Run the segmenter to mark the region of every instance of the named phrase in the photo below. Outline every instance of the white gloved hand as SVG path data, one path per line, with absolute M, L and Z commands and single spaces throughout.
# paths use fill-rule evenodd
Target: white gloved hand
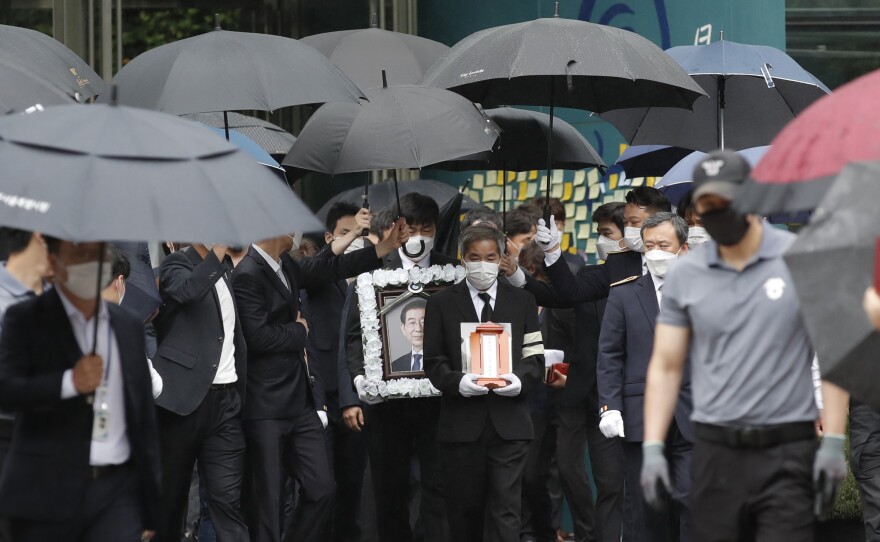
M 624 425 L 621 412 L 617 410 L 609 410 L 602 413 L 599 425 L 600 430 L 606 438 L 624 437 Z
M 560 242 L 560 234 L 557 228 L 553 215 L 551 215 L 549 229 L 543 218 L 538 220 L 536 236 L 535 240 L 540 247 L 546 252 L 551 252 L 559 246 Z
M 354 383 L 359 399 L 366 404 L 377 404 L 382 402 L 383 400 L 380 396 L 367 394 L 365 385 L 366 381 L 365 377 L 363 375 L 359 375 L 354 378 Z
M 469 373 L 464 375 L 460 381 L 459 386 L 459 393 L 464 397 L 473 397 L 488 394 L 489 390 L 487 387 L 478 385 L 474 381 L 481 377 L 478 375 Z
M 328 426 L 329 420 L 326 412 L 322 410 L 318 410 L 320 411 L 317 411 L 318 416 L 320 419 L 323 427 L 325 430 Z
M 498 376 L 509 382 L 507 386 L 496 388 L 492 390 L 495 394 L 507 397 L 516 397 L 522 392 L 522 384 L 518 376 L 512 373 L 508 373 Z

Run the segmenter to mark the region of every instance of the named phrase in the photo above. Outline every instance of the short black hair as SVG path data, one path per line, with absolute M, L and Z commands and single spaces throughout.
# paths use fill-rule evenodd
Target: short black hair
M 622 202 L 611 202 L 599 206 L 592 212 L 592 222 L 597 223 L 611 221 L 617 226 L 622 234 L 624 231 L 624 209 L 626 204 Z
M 439 208 L 436 202 L 432 198 L 419 193 L 409 193 L 400 198 L 400 211 L 401 215 L 405 220 L 408 226 L 414 226 L 431 225 L 436 226 L 439 221 Z
M 464 257 L 473 243 L 486 240 L 495 242 L 500 256 L 504 253 L 505 245 L 505 234 L 500 230 L 490 225 L 481 223 L 462 229 L 459 238 L 459 251 Z
M 396 212 L 394 208 L 381 209 L 379 212 L 373 214 L 369 231 L 377 237 L 380 241 L 384 240 L 385 232 L 391 227 L 395 220 L 396 216 Z
M 690 213 L 695 213 L 696 211 L 692 196 L 693 196 L 693 189 L 684 194 L 677 205 L 676 212 L 682 219 L 687 220 L 687 215 Z
M 335 229 L 339 220 L 342 218 L 350 216 L 355 216 L 360 210 L 360 208 L 353 204 L 342 201 L 337 201 L 329 208 L 325 221 L 326 231 L 332 233 Z
M 550 213 L 554 216 L 554 220 L 559 221 L 566 221 L 566 215 L 565 206 L 558 198 L 552 197 L 549 200 Z M 532 205 L 533 205 L 541 210 L 542 214 L 546 199 L 545 197 L 539 197 L 532 200 Z
M 543 282 L 550 282 L 546 274 L 543 263 L 545 254 L 542 248 L 533 241 L 522 247 L 518 257 L 520 265 L 524 268 L 536 279 Z
M 505 222 L 506 234 L 510 236 L 527 233 L 530 233 L 537 223 L 535 216 L 526 210 L 521 208 L 517 208 L 507 213 Z
M 124 252 L 115 246 L 111 244 L 107 248 L 111 261 L 111 266 L 112 280 L 121 275 L 124 279 L 128 279 L 131 269 L 130 260 Z
M 422 298 L 418 298 L 405 305 L 403 309 L 400 313 L 400 320 L 401 324 L 404 324 L 406 319 L 406 315 L 410 310 L 417 309 L 425 309 L 426 305 L 426 301 Z
M 626 204 L 633 204 L 643 208 L 650 213 L 653 214 L 660 212 L 671 212 L 671 203 L 665 195 L 655 188 L 647 186 L 639 186 L 629 191 L 625 197 Z
M 0 260 L 6 260 L 9 255 L 13 255 L 24 251 L 28 246 L 33 235 L 33 232 L 9 227 L 0 227 L 0 246 L 2 246 L 3 255 L 0 256 Z
M 502 229 L 502 221 L 500 215 L 489 207 L 483 206 L 468 211 L 465 215 L 460 227 L 463 229 L 472 226 L 475 222 L 481 224 L 485 223 L 493 226 L 500 230 Z
M 47 244 L 47 249 L 50 254 L 58 255 L 60 251 L 60 247 L 63 239 L 44 235 L 44 239 Z

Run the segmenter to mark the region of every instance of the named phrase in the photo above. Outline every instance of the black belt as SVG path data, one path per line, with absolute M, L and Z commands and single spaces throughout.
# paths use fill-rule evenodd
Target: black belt
M 230 389 L 235 387 L 236 383 L 234 381 L 233 383 L 217 384 L 212 384 L 210 387 L 211 390 L 217 390 Z
M 699 423 L 694 423 L 694 430 L 697 437 L 702 440 L 735 448 L 744 448 L 761 449 L 801 440 L 816 439 L 816 431 L 813 422 L 795 422 L 775 425 L 752 427 L 731 427 Z
M 131 465 L 130 461 L 122 464 L 118 464 L 99 466 L 91 466 L 91 476 L 92 480 L 96 480 L 101 477 L 112 473 L 120 471 L 127 468 Z

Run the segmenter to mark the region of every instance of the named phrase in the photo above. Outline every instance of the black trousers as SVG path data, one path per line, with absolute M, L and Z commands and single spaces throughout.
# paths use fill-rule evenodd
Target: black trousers
M 200 483 L 205 484 L 211 519 L 220 542 L 248 542 L 248 531 L 241 512 L 241 491 L 245 443 L 240 416 L 241 404 L 237 391 L 233 388 L 209 390 L 204 400 L 194 412 L 186 416 L 180 416 L 162 408 L 157 409 L 162 467 L 162 525 L 157 535 L 157 542 L 179 542 L 182 530 L 194 464 L 198 459 L 201 474 Z
M 599 418 L 594 409 L 590 409 L 587 402 L 571 405 L 560 403 L 556 405 L 557 458 L 563 490 L 572 514 L 576 542 L 619 542 L 621 536 L 624 487 L 624 458 L 620 439 L 607 439 L 598 428 Z M 597 487 L 597 496 L 594 502 L 589 474 L 583 461 L 588 449 L 593 478 Z
M 529 443 L 522 485 L 523 489 L 521 512 L 522 521 L 521 534 L 529 534 L 541 542 L 556 542 L 556 526 L 553 520 L 553 505 L 548 484 L 551 464 L 556 448 L 556 428 L 551 422 L 552 413 L 538 414 L 532 413 L 531 417 L 534 430 L 534 439 Z
M 811 542 L 814 538 L 812 470 L 817 443 L 812 439 L 793 442 L 762 449 L 733 448 L 698 439 L 692 453 L 692 473 L 691 508 L 695 540 L 702 542 L 754 541 L 761 542 Z
M 418 457 L 421 483 L 420 519 L 425 542 L 445 542 L 449 540 L 445 504 L 443 496 L 443 475 L 440 462 L 440 450 L 435 440 L 440 409 L 440 398 L 421 398 L 417 399 L 397 399 L 376 405 L 368 406 L 365 415 L 365 427 L 368 444 L 370 465 L 374 490 L 379 540 L 391 542 L 411 542 L 414 538 L 409 515 L 411 458 Z
M 299 496 L 294 514 L 292 532 L 285 533 L 284 539 L 300 542 L 327 542 L 329 527 L 336 487 L 333 481 L 327 454 L 323 427 L 316 411 L 309 410 L 293 418 L 281 420 L 249 420 L 244 423 L 253 493 L 249 497 L 256 509 L 257 523 L 251 526 L 251 542 L 280 542 L 282 538 L 285 498 L 285 487 L 288 477 L 295 479 L 299 487 Z
M 59 523 L 16 520 L 11 520 L 12 539 L 16 542 L 52 542 L 56 541 L 75 542 L 139 542 L 143 533 L 142 512 L 138 489 L 137 472 L 134 466 L 129 464 L 90 481 L 84 498 L 75 514 L 77 519 L 72 521 Z
M 330 463 L 337 490 L 332 516 L 332 539 L 337 542 L 360 542 L 362 537 L 361 528 L 361 506 L 363 485 L 367 461 L 367 450 L 364 433 L 349 430 L 342 419 L 336 392 L 328 392 L 325 397 L 328 408 L 329 427 L 325 433 Z
M 880 542 L 880 414 L 867 405 L 853 400 L 850 407 L 850 435 L 851 451 L 850 464 L 861 495 L 863 518 L 867 542 Z
M 441 443 L 444 475 L 444 488 L 451 540 L 455 542 L 518 542 L 520 533 L 522 477 L 528 451 L 529 441 L 506 441 L 498 435 L 492 423 L 488 419 L 483 432 L 477 441 L 464 443 Z

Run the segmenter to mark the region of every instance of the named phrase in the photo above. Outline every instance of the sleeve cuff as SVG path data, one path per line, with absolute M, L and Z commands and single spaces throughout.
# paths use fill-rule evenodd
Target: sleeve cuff
M 545 266 L 549 267 L 556 263 L 562 255 L 561 249 L 557 247 L 557 249 L 551 252 L 545 253 L 544 260 Z
M 61 399 L 69 399 L 77 396 L 78 394 L 74 384 L 73 377 L 73 369 L 68 369 L 64 371 L 62 378 L 61 393 Z
M 526 277 L 524 272 L 521 267 L 522 266 L 517 266 L 517 269 L 514 274 L 508 277 L 508 282 L 513 286 L 518 288 L 522 288 L 526 283 Z

